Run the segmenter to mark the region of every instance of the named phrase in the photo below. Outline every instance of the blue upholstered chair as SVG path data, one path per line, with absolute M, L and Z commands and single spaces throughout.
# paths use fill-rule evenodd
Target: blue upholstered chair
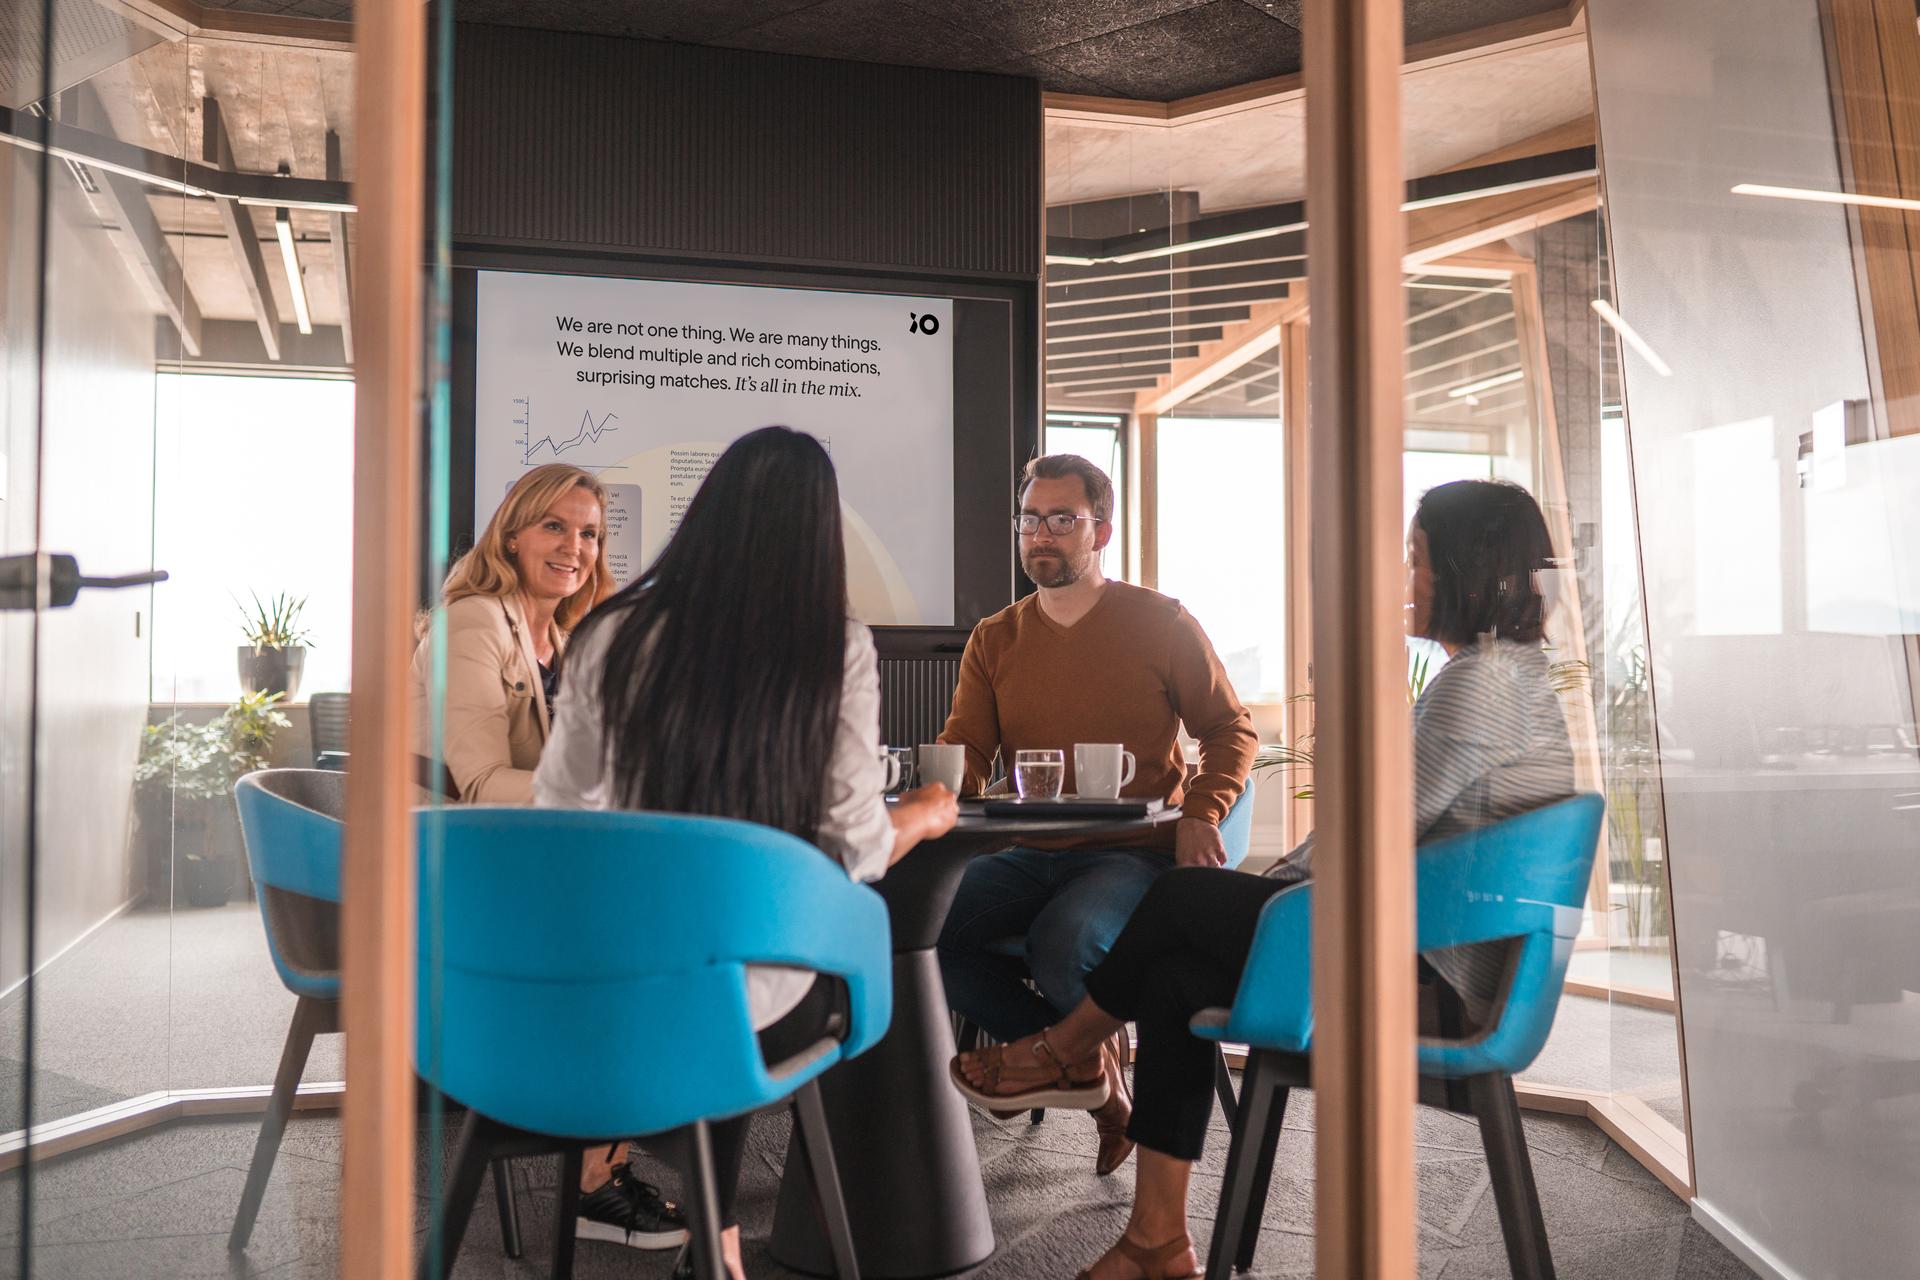
M 1552 1262 L 1511 1078 L 1537 1057 L 1551 1028 L 1576 936 L 1603 815 L 1602 797 L 1585 793 L 1484 828 L 1423 845 L 1416 855 L 1416 950 L 1422 954 L 1471 944 L 1506 942 L 1508 954 L 1504 988 L 1488 1022 L 1463 1035 L 1450 988 L 1436 982 L 1441 1035 L 1418 1042 L 1421 1101 L 1477 1115 L 1511 1269 L 1522 1280 L 1552 1280 Z M 1262 913 L 1249 962 L 1231 1009 L 1205 1010 L 1191 1025 L 1197 1036 L 1250 1046 L 1207 1268 L 1208 1280 L 1226 1280 L 1232 1265 L 1244 1270 L 1252 1263 L 1289 1088 L 1307 1083 L 1313 1028 L 1309 881 L 1274 896 Z
M 247 855 L 271 957 L 282 983 L 297 1001 L 229 1241 L 230 1250 L 244 1250 L 249 1241 L 315 1036 L 338 1031 L 340 858 L 342 821 L 345 811 L 346 775 L 329 770 L 280 769 L 250 773 L 236 782 L 235 793 Z
M 271 769 L 248 774 L 236 782 L 235 793 L 249 865 L 255 885 L 270 955 L 285 988 L 298 998 L 228 1245 L 235 1252 L 247 1247 L 315 1036 L 339 1031 L 339 923 L 341 844 L 348 781 L 346 773 L 331 769 Z M 517 1216 L 505 1165 L 495 1168 L 495 1184 L 504 1237 L 510 1256 L 519 1256 Z
M 563 1151 L 554 1275 L 569 1275 L 582 1148 L 630 1137 L 673 1135 L 684 1153 L 696 1272 L 706 1280 L 722 1276 L 709 1123 L 790 1101 L 840 1277 L 858 1277 L 816 1079 L 827 1068 L 870 1047 L 885 1033 L 891 1014 L 891 951 L 886 906 L 814 847 L 776 830 L 729 820 L 660 814 L 468 807 L 420 813 L 420 974 L 416 1059 L 421 1076 L 469 1109 L 422 1259 L 422 1275 L 446 1275 L 490 1158 Z M 748 1010 L 748 965 L 785 965 L 832 976 L 844 983 L 849 1014 L 844 1027 L 789 1061 L 765 1063 Z
M 1238 868 L 1247 856 L 1250 848 L 1256 788 L 1255 777 L 1250 773 L 1239 796 L 1219 825 L 1228 870 Z M 1229 1123 L 1234 1118 L 1236 1107 L 1232 1078 L 1223 1051 L 1216 1059 L 1216 1094 Z M 1026 935 L 1015 935 L 992 942 L 986 950 L 1013 959 L 1024 960 L 1026 955 Z M 980 1030 L 967 1020 L 956 1015 L 956 1044 L 962 1049 L 976 1048 L 983 1040 Z M 1031 1124 L 1044 1122 L 1045 1108 L 1033 1108 L 1030 1113 Z

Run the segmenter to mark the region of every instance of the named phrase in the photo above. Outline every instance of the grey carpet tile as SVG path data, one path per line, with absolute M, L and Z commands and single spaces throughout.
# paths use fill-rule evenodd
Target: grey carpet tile
M 121 1093 L 56 1071 L 40 1070 L 33 1077 L 33 1119 L 35 1124 L 45 1124 L 124 1099 Z M 22 1127 L 21 1119 L 25 1112 L 25 1065 L 16 1058 L 0 1058 L 0 1132 L 15 1130 Z
M 1681 1280 L 1678 1265 L 1680 1223 L 1665 1227 L 1585 1236 L 1560 1236 L 1550 1233 L 1556 1275 L 1561 1280 Z M 1497 1242 L 1454 1251 L 1440 1274 L 1441 1280 L 1509 1280 L 1512 1274 L 1503 1246 Z
M 1549 1239 L 1599 1233 L 1615 1234 L 1665 1228 L 1688 1213 L 1687 1206 L 1662 1186 L 1633 1186 L 1566 1159 L 1535 1150 L 1532 1161 Z M 1467 1243 L 1496 1243 L 1502 1238 L 1494 1198 L 1487 1195 L 1458 1235 Z
M 231 1264 L 224 1243 L 256 1132 L 251 1120 L 179 1124 L 50 1163 L 39 1171 L 35 1277 L 271 1276 L 286 1280 L 337 1275 L 339 1118 L 323 1114 L 295 1118 L 289 1128 L 251 1247 Z M 1584 1120 L 1529 1114 L 1526 1125 L 1559 1274 L 1572 1280 L 1745 1280 L 1751 1273 L 1687 1217 L 1685 1206 Z M 1123 1230 L 1133 1189 L 1135 1161 L 1105 1180 L 1092 1175 L 1094 1129 L 1085 1114 L 1054 1112 L 1039 1126 L 974 1118 L 999 1248 L 968 1280 L 1011 1280 L 1070 1275 L 1099 1256 Z M 1508 1273 L 1476 1128 L 1470 1120 L 1424 1109 L 1417 1113 L 1420 1275 L 1426 1280 L 1465 1280 Z M 1289 1110 L 1256 1257 L 1256 1280 L 1311 1276 L 1313 1248 L 1312 1096 L 1303 1090 Z M 483 1186 L 453 1273 L 460 1280 L 527 1280 L 547 1274 L 557 1157 L 515 1162 L 526 1258 L 505 1259 L 491 1185 Z M 792 1277 L 766 1253 L 790 1123 L 782 1113 L 757 1118 L 743 1167 L 739 1205 L 748 1271 L 755 1279 Z M 673 1256 L 584 1241 L 577 1254 L 577 1276 L 667 1280 Z M 1228 1146 L 1224 1129 L 1214 1131 L 1193 1180 L 1193 1236 L 1204 1259 Z M 658 1154 L 642 1151 L 634 1159 L 642 1174 L 675 1193 L 678 1181 Z M 458 1117 L 433 1145 L 421 1138 L 418 1175 L 452 1151 Z M 0 1277 L 12 1276 L 18 1253 L 0 1237 Z M 17 1184 L 0 1178 L 0 1205 L 17 1200 Z M 0 1227 L 17 1229 L 17 1206 Z
M 1695 1220 L 1689 1217 L 1682 1227 L 1676 1280 L 1751 1280 L 1753 1272 Z

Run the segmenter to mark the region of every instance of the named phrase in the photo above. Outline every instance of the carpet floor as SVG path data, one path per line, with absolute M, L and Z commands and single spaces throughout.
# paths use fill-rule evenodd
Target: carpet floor
M 40 1166 L 33 1187 L 31 1274 L 35 1278 L 336 1277 L 340 1132 L 336 1116 L 314 1114 L 291 1122 L 252 1243 L 245 1255 L 230 1258 L 225 1243 L 257 1132 L 253 1121 L 180 1122 Z M 1559 1275 L 1565 1280 L 1747 1280 L 1753 1274 L 1692 1220 L 1685 1204 L 1585 1120 L 1529 1113 L 1524 1122 Z M 1093 1176 L 1093 1125 L 1083 1113 L 1051 1113 L 1041 1126 L 976 1117 L 975 1130 L 999 1248 L 969 1278 L 1069 1277 L 1093 1261 L 1121 1233 L 1133 1187 L 1133 1161 L 1108 1180 Z M 1425 1280 L 1471 1280 L 1509 1275 L 1476 1128 L 1470 1120 L 1423 1108 L 1417 1118 L 1419 1263 Z M 1312 1275 L 1313 1107 L 1304 1090 L 1289 1108 L 1256 1263 L 1259 1278 Z M 527 1258 L 505 1259 L 490 1189 L 484 1187 L 454 1274 L 463 1279 L 544 1277 L 557 1160 L 517 1162 Z M 788 1128 L 783 1116 L 757 1119 L 741 1185 L 740 1208 L 749 1276 L 790 1277 L 765 1250 Z M 616 1276 L 667 1280 L 673 1255 L 582 1241 L 575 1266 L 580 1280 Z M 1192 1230 L 1204 1250 L 1226 1156 L 1226 1133 L 1216 1111 L 1216 1129 L 1194 1177 Z M 0 1179 L 0 1276 L 20 1275 L 21 1196 L 18 1173 Z M 419 1143 L 417 1176 L 424 1187 L 430 1149 L 450 1150 L 451 1133 Z M 641 1155 L 643 1174 L 671 1187 L 673 1175 Z

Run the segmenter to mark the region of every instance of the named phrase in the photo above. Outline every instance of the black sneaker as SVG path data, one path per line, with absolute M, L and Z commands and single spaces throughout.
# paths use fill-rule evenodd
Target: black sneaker
M 646 1250 L 662 1250 L 679 1246 L 688 1240 L 685 1219 L 677 1206 L 664 1199 L 656 1186 L 634 1178 L 623 1168 L 615 1168 L 609 1181 L 591 1193 L 581 1194 L 576 1223 L 576 1238 L 606 1241 Z

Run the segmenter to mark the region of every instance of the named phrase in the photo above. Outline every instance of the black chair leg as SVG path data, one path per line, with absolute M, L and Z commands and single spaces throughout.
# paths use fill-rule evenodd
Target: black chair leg
M 1243 1072 L 1237 1119 L 1234 1128 L 1205 1272 L 1206 1280 L 1229 1280 L 1234 1260 L 1251 1220 L 1257 1238 L 1258 1218 L 1250 1218 L 1261 1164 L 1261 1152 L 1268 1130 L 1274 1096 L 1279 1087 L 1276 1061 L 1268 1053 L 1252 1051 Z M 1264 1185 L 1258 1188 L 1260 1204 L 1264 1205 Z
M 477 1112 L 468 1112 L 446 1181 L 441 1204 L 430 1211 L 428 1230 L 419 1259 L 417 1273 L 421 1280 L 443 1280 L 450 1273 L 484 1177 L 499 1128 Z
M 242 1251 L 247 1247 L 271 1174 L 315 1035 L 335 1027 L 335 1002 L 302 996 L 296 1004 L 268 1105 L 262 1121 L 244 1190 L 229 1238 L 229 1250 Z
M 1215 1070 L 1215 1091 L 1229 1129 L 1233 1126 L 1236 1119 L 1237 1105 L 1232 1077 L 1227 1062 L 1224 1049 L 1216 1049 Z
M 1268 1115 L 1259 1151 L 1244 1222 L 1235 1257 L 1236 1268 L 1241 1271 L 1252 1270 L 1262 1227 L 1267 1197 L 1290 1089 L 1271 1074 L 1262 1084 L 1269 1094 Z
M 839 1280 L 859 1280 L 858 1265 L 817 1080 L 801 1088 L 794 1096 L 795 1134 L 812 1181 L 819 1210 Z
M 696 1280 L 727 1280 L 721 1249 L 721 1224 L 719 1220 L 719 1202 L 710 1127 L 706 1121 L 699 1121 L 685 1131 L 687 1153 L 685 1186 L 690 1237 Z
M 552 1280 L 571 1280 L 575 1253 L 577 1220 L 581 1195 L 580 1186 L 584 1160 L 583 1148 L 571 1144 L 563 1151 L 557 1191 L 551 1271 Z
M 1512 1079 L 1504 1075 L 1488 1074 L 1469 1078 L 1468 1087 L 1479 1123 L 1511 1271 L 1516 1280 L 1554 1280 L 1553 1263 Z
M 515 1186 L 513 1180 L 511 1159 L 501 1158 L 492 1162 L 491 1171 L 493 1175 L 496 1203 L 505 1254 L 512 1259 L 520 1259 L 523 1254 Z

